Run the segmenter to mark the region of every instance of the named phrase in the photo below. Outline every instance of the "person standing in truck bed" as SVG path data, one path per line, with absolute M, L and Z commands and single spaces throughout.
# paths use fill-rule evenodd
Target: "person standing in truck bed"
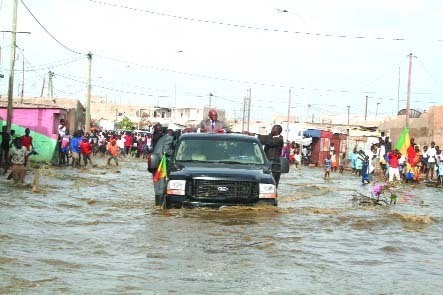
M 228 127 L 224 121 L 218 120 L 218 114 L 216 110 L 215 109 L 211 109 L 208 113 L 208 118 L 209 119 L 203 120 L 196 126 L 196 132 L 200 132 L 205 133 L 203 132 L 212 133 L 229 133 L 230 131 L 229 127 Z

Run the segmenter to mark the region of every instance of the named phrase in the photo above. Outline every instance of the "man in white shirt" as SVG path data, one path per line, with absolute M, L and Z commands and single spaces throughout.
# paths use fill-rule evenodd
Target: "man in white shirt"
M 122 158 L 124 155 L 124 150 L 125 142 L 126 140 L 119 135 L 117 138 L 118 138 L 116 142 L 117 145 L 119 149 L 119 158 Z
M 13 140 L 13 145 L 11 149 L 9 154 L 12 165 L 12 176 L 14 184 L 18 184 L 18 183 L 22 184 L 24 183 L 25 173 L 24 165 L 25 161 L 25 157 L 31 153 L 25 148 L 27 147 L 22 146 L 22 142 L 21 138 L 17 138 Z
M 433 180 L 434 172 L 436 161 L 436 154 L 435 143 L 436 142 L 432 141 L 427 153 L 428 154 L 427 167 L 428 168 L 426 172 L 426 179 L 428 182 L 432 182 Z M 430 178 L 428 178 L 429 173 L 430 171 L 431 175 Z
M 60 119 L 60 124 L 58 126 L 58 133 L 61 139 L 66 133 L 66 128 L 65 121 L 64 119 Z

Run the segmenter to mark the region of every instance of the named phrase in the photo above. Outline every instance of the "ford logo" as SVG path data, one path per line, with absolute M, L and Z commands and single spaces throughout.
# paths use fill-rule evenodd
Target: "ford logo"
M 230 189 L 227 187 L 217 187 L 217 191 L 222 192 L 226 192 Z

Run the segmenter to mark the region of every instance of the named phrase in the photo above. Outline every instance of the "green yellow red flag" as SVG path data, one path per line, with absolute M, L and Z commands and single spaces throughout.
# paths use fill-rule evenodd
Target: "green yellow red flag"
M 156 182 L 157 182 L 161 179 L 166 177 L 167 175 L 167 171 L 166 156 L 167 155 L 163 154 L 159 165 L 154 175 L 153 181 Z
M 410 140 L 409 133 L 407 128 L 404 128 L 397 142 L 396 147 L 400 152 L 401 154 L 406 155 L 407 155 L 407 150 L 410 144 Z

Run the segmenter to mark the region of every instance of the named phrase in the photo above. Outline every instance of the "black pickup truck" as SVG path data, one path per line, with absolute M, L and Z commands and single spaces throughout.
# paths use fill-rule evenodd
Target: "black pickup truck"
M 285 173 L 289 172 L 289 164 L 285 158 L 281 158 L 280 165 L 271 165 L 267 159 L 262 145 L 256 137 L 240 134 L 223 134 L 185 133 L 178 138 L 173 156 L 168 162 L 167 168 L 168 172 L 164 185 L 157 186 L 156 191 L 160 186 L 162 198 L 156 198 L 156 205 L 164 205 L 168 208 L 195 207 L 215 207 L 235 205 L 253 205 L 261 203 L 277 206 L 277 188 L 271 173 L 273 169 L 280 169 L 280 172 Z M 161 155 L 152 154 L 151 159 L 151 168 L 157 168 Z

